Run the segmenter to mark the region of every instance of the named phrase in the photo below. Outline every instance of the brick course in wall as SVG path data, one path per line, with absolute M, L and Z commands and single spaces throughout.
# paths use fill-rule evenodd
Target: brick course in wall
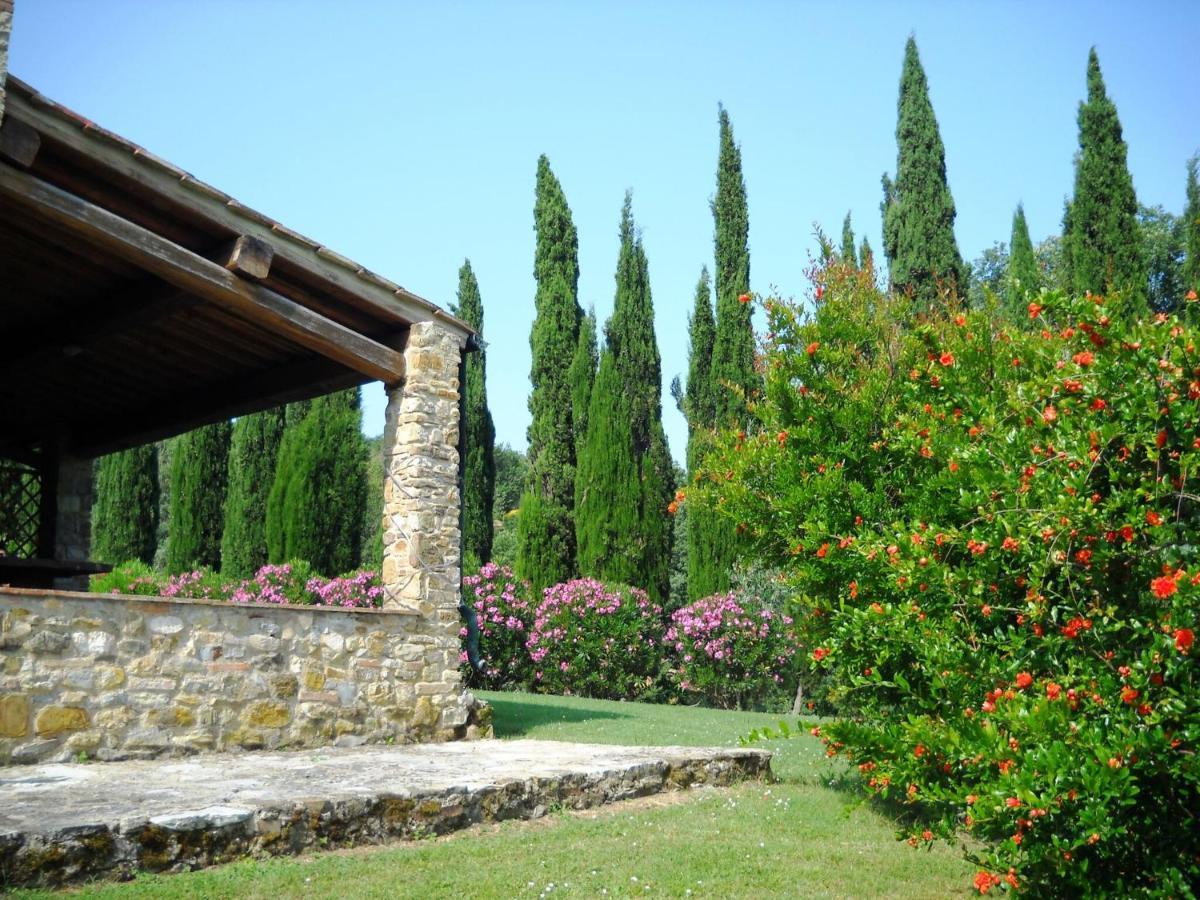
M 398 743 L 491 736 L 489 710 L 461 688 L 457 653 L 446 649 L 445 622 L 404 610 L 340 610 L 323 607 L 252 605 L 0 588 L 0 764 L 97 759 L 149 758 L 202 752 Z

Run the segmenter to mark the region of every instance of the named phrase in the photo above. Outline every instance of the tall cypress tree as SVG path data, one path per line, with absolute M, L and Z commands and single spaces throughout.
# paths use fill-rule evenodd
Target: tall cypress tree
M 1013 219 L 1009 261 L 1005 289 L 1005 301 L 1010 314 L 1020 320 L 1028 297 L 1038 292 L 1042 286 L 1042 280 L 1022 204 L 1018 204 Z
M 481 564 L 490 560 L 493 537 L 493 505 L 495 489 L 495 469 L 494 452 L 495 430 L 493 420 L 487 404 L 485 350 L 481 350 L 466 356 L 464 395 L 465 400 L 466 454 L 463 473 L 463 550 Z M 482 335 L 483 323 L 483 309 L 477 280 L 468 259 L 459 270 L 458 305 L 458 316 Z
M 846 264 L 853 267 L 858 267 L 858 261 L 856 257 L 855 238 L 853 230 L 851 226 L 851 213 L 848 212 L 843 223 L 841 253 L 841 260 Z
M 748 245 L 748 212 L 740 149 L 735 143 L 727 111 L 723 107 L 719 109 L 719 150 L 716 194 L 711 205 L 714 217 L 716 324 L 710 373 L 713 385 L 717 424 L 729 424 L 731 420 L 743 423 L 747 418 L 744 401 L 729 387 L 740 388 L 747 396 L 754 391 L 758 380 L 754 370 L 754 339 L 751 323 L 751 305 L 738 300 L 750 290 L 750 257 Z
M 882 205 L 884 246 L 892 286 L 899 291 L 911 291 L 919 306 L 928 308 L 938 299 L 939 287 L 966 298 L 968 268 L 963 262 L 954 234 L 955 206 L 947 181 L 944 148 L 930 99 L 926 76 L 920 61 L 915 40 L 910 36 L 907 42 L 900 86 L 896 135 L 898 148 L 896 180 L 883 176 L 884 200 Z
M 1184 234 L 1185 254 L 1183 275 L 1185 292 L 1189 290 L 1200 292 L 1200 182 L 1198 182 L 1197 171 L 1200 164 L 1200 156 L 1193 156 L 1187 163 L 1186 205 L 1184 212 Z
M 1112 289 L 1121 291 L 1127 298 L 1131 310 L 1142 311 L 1146 308 L 1146 269 L 1137 221 L 1138 205 L 1127 163 L 1127 149 L 1115 106 L 1107 95 L 1096 52 L 1093 47 L 1089 53 L 1087 73 L 1088 99 L 1078 107 L 1079 149 L 1076 159 L 1074 194 L 1065 226 L 1069 225 L 1069 239 L 1066 243 L 1075 292 L 1105 293 Z
M 268 496 L 274 479 L 277 457 L 284 429 L 285 413 L 282 407 L 239 418 L 233 425 L 228 468 L 228 492 L 225 505 L 224 530 L 221 546 L 221 565 L 223 574 L 239 578 L 249 578 L 268 560 L 265 524 Z
M 577 500 L 576 527 L 579 569 L 582 574 L 602 580 L 639 585 L 643 575 L 639 563 L 643 554 L 640 530 L 640 487 L 635 459 L 631 409 L 627 400 L 618 363 L 610 346 L 606 345 L 601 355 L 595 385 L 591 393 L 588 431 L 583 444 L 577 475 Z M 605 331 L 612 336 L 611 321 Z
M 169 572 L 178 573 L 202 566 L 220 568 L 222 539 L 232 425 L 227 420 L 200 428 L 179 437 L 175 442 L 172 463 L 171 494 L 166 565 Z
M 578 238 L 563 191 L 544 154 L 538 162 L 534 216 L 536 236 L 534 275 L 536 279 L 535 318 L 530 338 L 532 354 L 529 439 L 529 473 L 518 522 L 517 571 L 538 590 L 575 574 L 575 429 L 570 368 L 577 346 L 582 313 L 577 300 L 578 274 Z
M 715 389 L 710 375 L 715 329 L 708 271 L 704 267 L 696 288 L 694 307 L 689 319 L 689 366 L 684 402 L 684 410 L 688 423 L 687 465 L 689 474 L 695 475 L 709 446 L 716 416 Z M 713 592 L 719 579 L 714 558 L 715 544 L 725 536 L 712 512 L 696 507 L 687 511 L 687 548 L 688 598 L 693 601 Z
M 572 405 L 574 415 L 576 458 L 580 458 L 587 435 L 590 399 L 597 373 L 598 356 L 597 345 L 597 325 L 594 309 L 590 309 L 581 321 L 578 340 L 571 367 Z
M 97 465 L 95 496 L 92 512 L 91 553 L 95 558 L 114 563 L 136 560 L 153 563 L 157 537 L 159 496 L 157 450 L 153 443 L 101 457 Z
M 269 561 L 277 563 L 293 560 L 306 560 L 322 575 L 338 575 L 359 566 L 361 558 L 362 524 L 367 493 L 366 446 L 361 430 L 361 403 L 358 389 L 349 389 L 315 399 L 301 422 L 286 427 L 280 448 L 274 481 L 267 502 L 266 529 Z
M 671 529 L 667 511 L 674 488 L 674 477 L 661 419 L 661 360 L 656 338 L 647 259 L 640 235 L 636 235 L 631 206 L 631 195 L 627 192 L 622 211 L 614 312 L 607 333 L 607 343 L 616 363 L 630 418 L 632 441 L 632 455 L 639 486 L 637 535 L 640 549 L 638 556 L 639 586 L 645 589 L 659 602 L 666 600 L 669 593 L 669 577 Z

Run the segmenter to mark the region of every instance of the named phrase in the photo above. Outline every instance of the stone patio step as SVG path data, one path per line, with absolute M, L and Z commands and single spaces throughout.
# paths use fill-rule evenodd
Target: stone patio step
M 192 756 L 185 759 L 78 764 L 49 764 L 0 768 L 0 886 L 60 885 L 98 877 L 128 877 L 137 871 L 178 872 L 228 862 L 241 857 L 293 854 L 312 849 L 376 844 L 400 838 L 449 832 L 475 823 L 539 817 L 553 806 L 579 809 L 699 784 L 722 785 L 770 775 L 770 752 L 748 748 L 636 747 L 516 740 Z

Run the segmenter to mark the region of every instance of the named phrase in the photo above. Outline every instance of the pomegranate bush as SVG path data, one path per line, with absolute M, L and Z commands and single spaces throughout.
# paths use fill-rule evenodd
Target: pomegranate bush
M 672 677 L 681 691 L 701 698 L 710 705 L 725 709 L 760 709 L 779 708 L 790 704 L 797 680 L 793 659 L 798 648 L 792 617 L 774 611 L 753 598 L 731 592 L 704 598 L 674 612 L 665 635 L 666 647 L 672 652 Z
M 658 691 L 662 656 L 662 610 L 642 589 L 604 584 L 593 579 L 579 579 L 548 587 L 537 609 L 527 645 L 533 668 L 533 689 L 544 692 L 626 700 L 644 699 Z
M 912 806 L 916 823 L 904 833 L 914 846 L 971 832 L 978 891 L 1022 890 L 1036 895 L 1193 896 L 1200 881 L 1200 767 L 1200 687 L 1193 641 L 1200 609 L 1200 494 L 1195 473 L 1200 462 L 1200 331 L 1181 316 L 1131 316 L 1115 298 L 1044 295 L 1029 306 L 1026 328 L 1012 327 L 986 311 L 947 310 L 914 318 L 904 299 L 880 295 L 869 276 L 836 265 L 814 272 L 818 298 L 813 313 L 777 299 L 766 302 L 770 332 L 764 340 L 765 393 L 753 407 L 757 429 L 725 435 L 687 497 L 723 511 L 767 564 L 786 567 L 794 593 L 796 624 L 811 661 L 827 673 L 840 718 L 818 730 L 830 750 L 856 766 L 866 791 Z

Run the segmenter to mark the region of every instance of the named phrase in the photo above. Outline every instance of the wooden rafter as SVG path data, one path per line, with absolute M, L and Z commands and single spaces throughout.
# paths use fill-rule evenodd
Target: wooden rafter
M 403 354 L 313 311 L 257 283 L 246 281 L 227 269 L 152 232 L 76 196 L 5 165 L 0 165 L 0 193 L 29 213 L 69 231 L 86 241 L 144 269 L 182 290 L 212 302 L 246 320 L 259 324 L 370 378 L 394 384 L 405 376 Z

